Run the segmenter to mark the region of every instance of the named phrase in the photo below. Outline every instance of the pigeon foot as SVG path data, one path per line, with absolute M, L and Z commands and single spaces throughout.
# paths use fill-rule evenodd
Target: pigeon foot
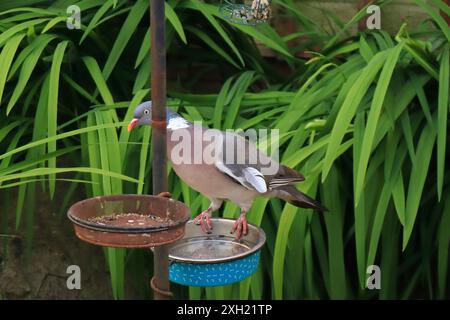
M 246 215 L 245 213 L 241 213 L 240 217 L 235 222 L 231 231 L 232 235 L 235 231 L 236 233 L 236 240 L 240 240 L 242 236 L 243 235 L 247 235 L 248 233 L 248 224 L 246 219 Z
M 206 233 L 210 233 L 213 227 L 210 219 L 211 217 L 212 210 L 213 209 L 209 208 L 208 209 L 199 214 L 193 221 L 196 224 L 201 226 L 202 231 Z

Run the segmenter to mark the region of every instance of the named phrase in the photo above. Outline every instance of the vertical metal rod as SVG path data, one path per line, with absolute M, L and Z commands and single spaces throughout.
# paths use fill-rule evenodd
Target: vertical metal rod
M 150 4 L 151 45 L 151 80 L 152 114 L 153 123 L 152 134 L 153 160 L 152 173 L 153 171 L 153 190 L 154 194 L 159 194 L 160 192 L 167 191 L 166 158 L 166 100 L 166 63 L 165 40 L 165 5 L 164 0 L 152 0 Z M 169 264 L 168 257 L 168 246 L 161 246 L 154 249 L 154 274 L 155 284 L 158 289 L 169 292 L 170 288 L 168 277 L 168 268 Z M 158 300 L 169 299 L 155 290 L 154 298 Z

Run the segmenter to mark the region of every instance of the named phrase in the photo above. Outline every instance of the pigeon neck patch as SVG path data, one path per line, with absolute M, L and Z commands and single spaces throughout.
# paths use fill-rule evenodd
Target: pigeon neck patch
M 189 122 L 181 117 L 179 116 L 175 116 L 177 117 L 171 117 L 168 119 L 167 128 L 173 130 L 185 128 L 189 127 Z

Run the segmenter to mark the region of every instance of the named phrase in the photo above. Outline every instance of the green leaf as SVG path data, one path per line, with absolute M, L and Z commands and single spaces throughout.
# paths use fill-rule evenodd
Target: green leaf
M 279 222 L 275 245 L 274 257 L 273 262 L 273 284 L 274 288 L 273 297 L 274 299 L 279 300 L 283 299 L 283 288 L 284 266 L 284 262 L 286 251 L 288 235 L 296 214 L 299 209 L 291 205 L 287 204 L 284 208 Z
M 57 24 L 59 23 L 67 20 L 67 17 L 56 17 L 52 19 L 46 24 L 46 25 L 41 32 L 41 34 L 43 34 L 50 30 L 52 28 Z
M 415 159 L 415 152 L 413 142 L 413 134 L 411 126 L 411 122 L 408 111 L 405 111 L 400 118 L 400 122 L 404 135 L 404 136 L 408 150 L 411 160 L 414 161 Z
M 216 101 L 214 109 L 213 126 L 214 128 L 221 129 L 221 123 L 223 116 L 223 112 L 225 105 L 225 100 L 227 96 L 230 89 L 231 83 L 233 79 L 233 77 L 229 77 L 225 82 L 220 91 Z
M 0 34 L 0 47 L 6 41 L 17 33 L 21 31 L 29 28 L 49 20 L 50 19 L 44 18 L 42 19 L 37 19 L 18 24 L 8 29 Z
M 380 75 L 375 91 L 371 105 L 364 134 L 362 147 L 360 152 L 358 169 L 356 173 L 355 200 L 355 207 L 357 206 L 363 189 L 367 167 L 371 153 L 376 130 L 387 91 L 395 68 L 401 52 L 403 48 L 403 44 L 399 44 L 396 48 L 390 49 L 385 63 Z
M 111 282 L 113 291 L 113 295 L 115 299 L 124 299 L 124 285 L 123 287 L 124 279 L 125 261 L 126 249 L 120 248 L 106 248 L 107 252 L 108 263 L 110 271 Z
M 197 28 L 188 26 L 185 30 L 188 30 L 194 34 L 209 46 L 227 61 L 238 69 L 241 69 L 241 66 L 240 66 L 232 59 L 230 55 L 218 45 L 217 45 L 215 41 L 204 32 L 201 30 Z
M 100 104 L 100 102 L 92 95 L 88 92 L 79 84 L 72 79 L 65 73 L 63 72 L 62 76 L 65 81 L 78 93 L 85 98 L 91 103 L 96 104 Z
M 366 93 L 369 87 L 385 61 L 386 57 L 386 52 L 381 52 L 377 54 L 363 70 L 354 83 L 347 94 L 345 99 L 340 109 L 333 127 L 330 140 L 324 161 L 322 175 L 322 182 L 324 182 L 329 171 L 333 163 L 336 158 L 337 150 L 353 118 L 362 99 Z
M 48 102 L 48 137 L 56 136 L 57 132 L 57 125 L 58 103 L 60 72 L 65 50 L 69 42 L 67 41 L 63 41 L 57 45 L 53 57 L 50 73 L 49 87 Z M 54 174 L 49 176 L 50 182 L 49 184 L 50 188 L 50 197 L 53 199 L 55 188 Z M 52 152 L 56 151 L 56 141 L 50 141 L 48 144 L 48 152 Z M 56 161 L 54 158 L 48 160 L 48 168 L 56 168 Z
M 242 100 L 244 95 L 248 88 L 254 80 L 254 71 L 247 71 L 242 74 L 236 81 L 233 87 L 236 90 L 233 93 L 233 88 L 229 93 L 229 97 L 233 97 L 230 103 L 225 111 L 227 114 L 223 127 L 224 129 L 228 129 L 232 128 L 236 118 L 239 111 L 240 103 Z
M 400 173 L 393 187 L 392 192 L 393 199 L 397 214 L 400 221 L 403 226 L 405 225 L 405 195 L 403 177 L 401 173 Z
M 142 194 L 144 185 L 145 175 L 146 170 L 148 162 L 148 154 L 149 144 L 144 143 L 141 147 L 140 155 L 139 168 L 139 173 L 138 178 L 139 182 L 137 192 L 137 194 Z M 144 142 L 149 141 L 151 141 L 151 128 L 147 126 L 144 129 L 143 136 L 143 140 Z
M 16 206 L 16 214 L 15 229 L 18 230 L 20 225 L 23 210 L 27 188 L 27 184 L 23 184 L 19 186 L 18 191 Z
M 363 193 L 359 202 L 354 208 L 354 219 L 356 254 L 360 288 L 365 288 L 366 274 L 366 261 L 367 253 L 366 251 L 367 227 L 368 214 L 365 210 L 365 195 Z M 365 112 L 357 112 L 354 123 L 354 131 L 353 138 L 354 136 L 353 151 L 353 183 L 354 189 L 356 184 L 355 181 L 357 177 L 356 173 L 358 168 L 359 159 L 364 140 L 363 139 L 365 127 Z
M 121 122 L 119 123 L 109 123 L 107 124 L 90 126 L 79 129 L 74 130 L 56 135 L 46 138 L 31 142 L 15 149 L 0 155 L 0 160 L 2 159 L 18 153 L 25 150 L 51 142 L 63 139 L 73 136 L 78 135 L 85 133 L 94 131 L 105 128 L 112 128 L 120 126 L 126 126 L 129 124 L 125 122 Z
M 422 132 L 417 148 L 420 152 L 416 153 L 416 158 L 412 168 L 407 195 L 405 217 L 405 225 L 403 235 L 403 250 L 405 250 L 411 236 L 421 200 L 426 178 L 428 174 L 428 170 L 436 137 L 436 133 L 431 127 L 426 126 Z
M 89 34 L 96 26 L 99 21 L 113 5 L 114 0 L 106 0 L 108 1 L 104 2 L 102 6 L 96 11 L 89 24 L 86 28 L 79 42 L 80 46 L 82 44 L 85 39 Z
M 332 47 L 340 38 L 342 35 L 346 33 L 349 28 L 350 28 L 361 19 L 366 16 L 368 4 L 366 4 L 363 8 L 359 9 L 361 10 L 349 20 L 340 31 L 335 34 L 328 42 L 325 46 L 324 49 L 328 49 Z
M 13 76 L 14 76 L 16 72 L 25 60 L 32 52 L 42 45 L 43 41 L 47 43 L 52 40 L 50 39 L 55 39 L 56 37 L 55 35 L 43 34 L 45 35 L 40 35 L 33 39 L 30 44 L 23 49 L 18 55 L 14 61 L 13 66 L 12 64 L 10 75 L 8 76 L 8 80 L 11 80 Z
M 247 34 L 265 45 L 270 48 L 280 53 L 288 58 L 293 58 L 292 54 L 283 46 L 279 44 L 280 43 L 273 38 L 261 32 L 256 28 L 250 26 L 240 25 L 235 25 L 235 29 L 236 28 Z
M 32 73 L 35 68 L 40 56 L 45 48 L 51 40 L 56 38 L 53 36 L 46 35 L 41 37 L 36 38 L 34 42 L 26 48 L 30 48 L 29 53 L 29 57 L 24 54 L 28 53 L 25 48 L 16 60 L 11 69 L 10 77 L 20 65 L 18 62 L 24 61 L 20 72 L 19 79 L 15 87 L 7 107 L 6 111 L 7 115 L 9 114 L 16 103 L 22 94 L 29 80 Z
M 434 64 L 434 60 L 432 56 L 422 47 L 418 41 L 407 38 L 405 40 L 399 36 L 397 36 L 396 39 L 398 42 L 405 41 L 405 48 L 408 52 L 417 62 L 420 65 L 433 77 L 438 80 L 439 76 Z
M 132 100 L 129 104 L 126 114 L 124 118 L 124 123 L 128 123 L 132 120 L 134 111 L 137 106 L 141 103 L 145 96 L 147 96 L 149 92 L 149 90 L 139 90 L 134 96 Z M 124 126 L 121 130 L 119 138 L 120 150 L 121 148 L 120 153 L 123 159 L 125 159 L 125 156 L 127 148 L 126 142 L 130 141 L 129 140 L 130 132 L 128 132 L 127 128 Z
M 100 167 L 104 170 L 111 170 L 110 163 L 111 158 L 109 157 L 107 140 L 105 132 L 107 130 L 103 129 L 102 130 L 98 130 L 97 134 L 99 146 L 102 146 L 99 148 L 100 162 Z M 101 178 L 103 190 L 103 194 L 109 195 L 113 194 L 112 187 L 111 179 L 109 176 L 103 175 Z M 99 125 L 103 124 L 103 120 L 101 116 L 101 112 L 94 112 L 95 123 Z
M 30 157 L 25 160 L 9 165 L 9 161 L 4 161 L 11 158 L 6 158 L 1 162 L 0 167 L 0 176 L 8 175 L 9 174 L 29 168 L 46 161 L 51 158 L 56 158 L 58 157 L 74 151 L 81 148 L 78 146 L 65 147 L 67 148 L 60 149 L 54 152 L 45 154 L 45 155 L 37 157 Z M 20 138 L 22 133 L 26 130 L 28 126 L 25 126 L 18 132 L 17 137 Z M 12 140 L 12 143 L 9 145 L 14 145 Z
M 172 25 L 184 43 L 187 44 L 186 36 L 185 35 L 182 24 L 177 15 L 171 6 L 166 1 L 165 3 L 165 15 L 166 17 Z
M 150 59 L 149 55 L 151 46 L 151 41 L 150 28 L 149 28 L 144 35 L 141 46 L 138 53 L 134 67 L 135 69 L 141 64 L 144 59 Z
M 15 8 L 7 10 L 0 12 L 0 16 L 5 15 L 12 13 L 21 12 L 30 12 L 43 15 L 56 15 L 53 11 L 46 9 L 41 8 L 25 7 L 18 7 L 16 8 Z M 17 1 L 14 2 L 13 5 L 17 5 Z M 29 1 L 28 1 L 26 2 L 31 2 Z
M 446 285 L 448 284 L 447 278 L 448 280 L 449 251 L 450 253 L 450 232 L 448 232 L 448 227 L 450 224 L 450 193 L 447 193 L 447 198 L 445 202 L 445 205 L 442 211 L 442 217 L 438 231 L 438 259 L 437 263 L 438 271 L 438 289 L 440 297 L 444 300 L 445 296 Z
M 96 60 L 92 57 L 88 56 L 87 57 L 83 57 L 83 61 L 85 64 L 100 93 L 105 104 L 109 105 L 113 105 L 114 103 L 113 97 L 111 93 L 101 72 Z
M 438 199 L 440 202 L 444 181 L 446 150 L 446 140 L 448 132 L 447 129 L 447 121 L 449 114 L 449 97 L 450 85 L 449 81 L 450 75 L 450 69 L 449 65 L 450 55 L 450 47 L 447 46 L 442 55 L 441 65 L 440 69 L 439 78 L 438 112 L 438 121 L 437 144 L 437 183 Z
M 81 141 L 85 143 L 82 144 L 82 149 L 87 156 L 89 165 L 92 168 L 100 168 L 100 152 L 98 146 L 98 133 L 93 131 L 89 131 L 85 133 L 87 134 L 81 136 Z M 90 173 L 90 179 L 95 183 L 92 186 L 92 192 L 91 196 L 103 195 L 103 186 L 101 183 L 101 177 L 95 173 Z M 87 117 L 86 124 L 89 128 L 95 127 L 95 118 L 93 113 L 89 113 Z
M 37 182 L 43 182 L 48 181 L 48 179 L 44 179 L 40 178 L 42 179 L 28 179 L 17 182 L 1 185 L 0 188 L 1 189 L 13 188 L 16 187 Z M 56 178 L 55 180 L 58 181 L 66 182 L 70 182 L 74 183 L 75 187 L 78 183 L 88 184 L 92 184 L 95 183 L 89 180 L 73 179 Z M 19 225 L 20 221 L 19 219 L 19 223 L 16 225 Z
M 392 189 L 392 185 L 391 181 L 384 184 L 379 199 L 378 203 L 376 207 L 372 230 L 370 237 L 368 255 L 367 262 L 367 266 L 373 265 L 374 263 L 379 241 L 380 236 L 383 225 L 388 208 L 389 202 L 391 195 Z
M 327 231 L 328 241 L 329 280 L 330 296 L 331 299 L 346 299 L 348 292 L 346 285 L 347 280 L 346 275 L 344 258 L 345 256 L 344 251 L 344 239 L 343 239 L 345 210 L 342 196 L 338 192 L 332 193 L 324 190 L 339 190 L 339 183 L 340 177 L 337 170 L 333 167 L 324 185 L 323 192 L 323 198 L 331 213 L 324 216 Z
M 6 175 L 0 177 L 0 182 L 13 180 L 17 179 L 33 177 L 43 175 L 53 175 L 61 173 L 79 172 L 84 173 L 93 173 L 115 178 L 134 183 L 138 183 L 139 181 L 135 179 L 128 176 L 113 172 L 96 168 L 86 167 L 69 167 L 65 168 L 38 168 L 19 173 Z
M 142 90 L 145 86 L 150 87 L 150 85 L 151 87 L 149 74 L 151 74 L 151 61 L 150 56 L 146 56 L 146 58 L 142 64 L 139 67 L 138 73 L 135 80 L 132 91 L 134 95 L 135 93 L 136 95 L 137 91 Z
M 360 53 L 366 62 L 368 62 L 373 58 L 374 54 L 371 47 L 370 47 L 363 34 L 362 36 L 361 34 L 359 44 L 360 42 L 359 51 Z
M 450 16 L 450 8 L 446 2 L 442 0 L 431 0 L 435 6 L 439 7 L 438 8 L 449 16 Z
M 137 0 L 127 17 L 118 34 L 102 71 L 105 80 L 108 80 L 119 59 L 137 27 L 139 23 L 142 19 L 144 15 L 148 12 L 149 1 L 143 0 Z
M 429 5 L 424 1 L 420 0 L 412 0 L 431 16 L 436 23 L 440 28 L 446 37 L 448 42 L 450 42 L 450 29 L 447 22 L 434 8 Z M 435 3 L 438 1 L 434 1 Z M 444 6 L 444 4 L 441 5 Z
M 8 41 L 4 47 L 0 55 L 0 70 L 2 70 L 0 77 L 0 104 L 2 99 L 4 89 L 6 82 L 7 76 L 10 69 L 11 63 L 14 57 L 18 47 L 22 40 L 25 34 L 19 34 Z
M 312 83 L 316 81 L 317 77 L 321 74 L 328 68 L 335 66 L 337 66 L 331 63 L 327 63 L 322 66 L 311 76 L 308 79 L 300 88 L 293 99 L 292 100 L 291 104 L 289 105 L 289 109 L 294 109 L 294 108 L 302 103 L 303 96 L 305 92 Z
M 224 41 L 225 41 L 235 54 L 243 67 L 245 64 L 243 59 L 239 51 L 225 31 L 216 20 L 213 15 L 209 7 L 210 6 L 198 0 L 191 0 L 190 2 L 193 6 L 196 9 L 201 12 L 214 28 L 220 35 Z

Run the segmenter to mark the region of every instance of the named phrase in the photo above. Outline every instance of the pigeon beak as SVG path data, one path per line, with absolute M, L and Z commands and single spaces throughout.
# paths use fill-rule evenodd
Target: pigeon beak
M 132 119 L 130 123 L 128 125 L 128 132 L 131 132 L 137 125 L 139 121 L 139 119 L 135 118 L 133 119 Z

